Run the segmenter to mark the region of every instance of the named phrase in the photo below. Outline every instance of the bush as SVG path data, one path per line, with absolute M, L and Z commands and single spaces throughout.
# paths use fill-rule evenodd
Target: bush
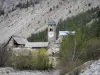
M 40 0 L 32 0 L 28 1 L 25 3 L 21 3 L 20 1 L 20 3 L 16 5 L 16 7 L 22 9 L 23 8 L 27 8 L 32 5 L 34 8 L 34 5 L 40 3 Z
M 11 55 L 9 65 L 10 66 L 14 67 L 14 68 L 23 70 L 24 69 L 30 69 L 35 70 L 33 69 L 41 70 L 45 70 L 51 68 L 52 68 L 49 63 L 49 60 L 48 55 L 45 49 L 41 49 L 34 51 L 30 51 L 29 55 L 27 56 L 23 55 L 19 53 L 17 57 L 15 54 L 13 54 Z
M 28 8 L 30 5 L 28 1 L 26 2 L 28 3 L 18 3 L 20 4 L 16 5 L 16 8 L 20 8 L 20 9 L 24 8 Z
M 71 10 L 69 10 L 69 15 L 71 12 Z
M 37 50 L 33 53 L 36 54 L 36 65 L 37 69 L 41 69 L 40 70 L 44 69 L 48 69 L 48 66 L 50 68 L 48 55 L 46 50 L 43 49 Z
M 28 8 L 29 6 L 34 5 L 32 2 L 27 1 L 26 3 L 20 3 L 16 5 L 16 8 L 20 8 L 20 9 L 24 8 Z
M 88 3 L 89 8 L 91 5 L 91 3 Z
M 54 9 L 50 8 L 49 11 L 50 12 Z
M 56 5 L 56 8 L 59 8 L 59 5 Z

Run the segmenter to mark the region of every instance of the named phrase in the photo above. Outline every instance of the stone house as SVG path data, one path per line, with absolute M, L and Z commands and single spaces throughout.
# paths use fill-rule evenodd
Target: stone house
M 10 47 L 11 48 L 31 48 L 35 49 L 42 48 L 47 48 L 48 46 L 48 42 L 28 42 L 28 40 L 22 37 L 16 36 L 11 36 L 11 37 L 6 44 L 6 46 Z
M 24 38 L 19 36 L 11 36 L 9 40 L 7 41 L 6 46 L 13 48 L 15 48 L 19 47 L 20 48 L 25 47 L 25 44 L 28 42 L 27 39 Z

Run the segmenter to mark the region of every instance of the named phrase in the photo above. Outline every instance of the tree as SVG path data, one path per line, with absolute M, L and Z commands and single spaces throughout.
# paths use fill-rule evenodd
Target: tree
M 36 63 L 37 69 L 41 69 L 40 70 L 44 69 L 48 69 L 49 65 L 49 58 L 46 50 L 42 48 L 42 49 L 37 50 L 33 53 L 36 54 Z
M 60 48 L 60 52 L 61 66 L 64 67 L 66 66 L 67 68 L 70 67 L 70 70 L 74 69 L 74 68 L 83 62 L 81 61 L 83 60 L 79 59 L 79 57 L 81 53 L 84 49 L 83 44 L 82 44 L 84 40 L 81 30 L 78 28 L 75 35 L 70 34 L 67 36 L 63 38 Z
M 18 69 L 24 70 L 28 69 L 35 70 L 33 69 L 38 70 L 44 70 L 52 68 L 52 66 L 53 65 L 49 64 L 49 58 L 46 50 L 42 48 L 42 49 L 37 50 L 33 51 L 29 51 L 29 54 L 28 55 L 24 55 L 21 53 L 19 53 L 18 52 L 17 57 L 15 53 L 12 53 L 11 57 L 10 55 L 9 64 L 10 66 L 15 68 Z
M 7 51 L 7 47 L 4 47 L 4 44 L 1 44 L 0 47 L 0 67 L 2 67 L 6 66 L 9 56 L 9 52 Z

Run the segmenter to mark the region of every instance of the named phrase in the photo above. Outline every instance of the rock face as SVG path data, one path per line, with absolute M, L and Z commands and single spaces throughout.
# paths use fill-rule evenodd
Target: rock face
M 15 35 L 20 35 L 26 38 L 30 36 L 32 32 L 33 33 L 37 33 L 45 29 L 46 27 L 47 29 L 47 26 L 45 22 L 50 18 L 53 18 L 57 23 L 59 20 L 60 19 L 66 19 L 68 17 L 72 17 L 70 16 L 75 15 L 81 12 L 83 12 L 87 10 L 93 8 L 91 7 L 96 7 L 100 5 L 100 0 L 38 0 L 39 1 L 39 3 L 34 5 L 33 7 L 32 5 L 27 8 L 16 8 L 16 5 L 20 4 L 18 3 L 27 4 L 27 2 L 28 1 L 28 2 L 33 1 L 33 3 L 37 0 L 0 0 L 0 9 L 3 9 L 5 12 L 5 14 L 0 16 L 0 43 L 6 42 L 9 38 L 10 36 Z M 13 9 L 13 11 L 10 11 L 11 10 Z M 9 10 L 10 12 L 8 12 Z
M 76 68 L 70 72 L 64 75 L 100 75 L 100 59 L 95 61 L 94 60 L 90 61 L 89 61 Z
M 93 63 L 84 69 L 83 69 L 79 75 L 100 75 L 100 60 L 94 62 Z

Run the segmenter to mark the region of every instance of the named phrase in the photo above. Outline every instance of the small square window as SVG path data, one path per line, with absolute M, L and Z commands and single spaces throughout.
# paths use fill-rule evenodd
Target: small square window
M 52 27 L 51 29 L 50 27 L 50 31 L 53 31 Z

